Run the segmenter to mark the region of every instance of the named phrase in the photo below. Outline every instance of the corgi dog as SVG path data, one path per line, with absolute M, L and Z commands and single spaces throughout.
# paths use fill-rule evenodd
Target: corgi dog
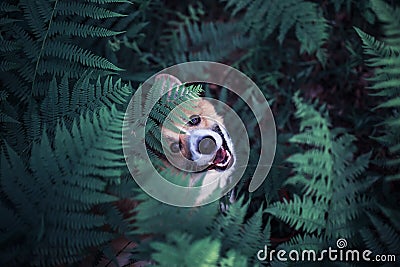
M 164 141 L 164 145 L 168 162 L 165 162 L 166 166 L 172 165 L 179 172 L 186 172 L 190 174 L 189 186 L 204 185 L 211 183 L 217 179 L 220 181 L 213 187 L 201 190 L 200 194 L 195 203 L 200 204 L 218 187 L 222 190 L 230 181 L 230 177 L 233 172 L 236 158 L 232 140 L 225 126 L 223 118 L 217 113 L 215 108 L 211 102 L 202 98 L 190 100 L 190 108 L 181 108 L 179 114 L 183 121 L 178 122 L 172 121 L 174 130 L 170 129 L 164 125 L 161 129 L 161 136 Z M 162 92 L 169 92 L 173 88 L 182 85 L 182 82 L 174 76 L 167 74 L 159 74 L 155 79 L 162 84 Z
M 174 108 L 170 113 L 175 113 L 176 117 L 181 117 L 180 121 L 166 119 L 165 123 L 160 125 L 161 137 L 164 149 L 165 155 L 161 155 L 163 166 L 161 169 L 168 169 L 178 177 L 184 177 L 190 180 L 184 181 L 186 186 L 193 187 L 200 186 L 198 197 L 192 200 L 194 206 L 202 206 L 214 191 L 223 194 L 229 190 L 224 190 L 231 181 L 231 177 L 235 168 L 236 158 L 235 152 L 231 138 L 225 126 L 223 117 L 218 114 L 213 104 L 208 100 L 201 98 L 190 100 L 190 108 L 181 108 L 178 113 Z M 116 256 L 115 258 L 119 266 L 147 266 L 152 263 L 148 261 L 130 263 L 131 250 L 138 245 L 123 236 L 113 241 L 111 245 Z M 167 94 L 169 98 L 173 98 L 170 91 L 175 87 L 183 85 L 181 81 L 172 75 L 166 74 L 160 74 L 155 77 L 155 82 L 161 86 L 161 95 Z M 138 203 L 130 201 L 124 202 L 119 201 L 118 207 L 124 214 L 133 209 Z M 108 267 L 115 266 L 111 259 L 104 257 L 98 266 Z M 234 202 L 234 194 L 231 194 L 230 203 Z M 168 122 L 174 124 L 169 128 Z M 201 185 L 211 185 L 211 186 L 204 187 Z M 179 175 L 183 173 L 189 175 Z

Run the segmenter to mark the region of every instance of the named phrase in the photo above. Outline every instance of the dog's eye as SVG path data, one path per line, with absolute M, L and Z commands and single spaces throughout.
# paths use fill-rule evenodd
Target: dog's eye
M 199 124 L 201 121 L 201 119 L 199 115 L 192 115 L 189 119 L 188 125 L 189 124 L 191 126 L 195 126 Z
M 179 143 L 175 142 L 177 143 L 173 143 L 170 145 L 170 149 L 172 153 L 177 153 L 181 150 L 180 149 Z

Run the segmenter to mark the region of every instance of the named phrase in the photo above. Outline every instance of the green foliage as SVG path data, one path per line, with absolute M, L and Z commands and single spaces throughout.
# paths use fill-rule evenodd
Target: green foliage
M 3 224 L 2 243 L 17 238 L 25 241 L 9 246 L 3 250 L 1 257 L 4 264 L 29 261 L 35 265 L 50 265 L 73 262 L 83 257 L 83 252 L 91 247 L 103 245 L 113 237 L 113 233 L 102 230 L 101 226 L 107 223 L 107 216 L 103 213 L 97 214 L 92 210 L 94 205 L 107 204 L 114 201 L 118 198 L 106 192 L 107 186 L 112 183 L 117 183 L 123 165 L 122 156 L 118 153 L 120 145 L 119 133 L 123 117 L 123 113 L 113 108 L 109 110 L 103 108 L 91 115 L 87 114 L 74 121 L 69 131 L 62 122 L 57 124 L 54 136 L 50 140 L 45 131 L 39 143 L 33 143 L 30 160 L 25 164 L 15 152 L 9 147 L 2 154 L 1 188 L 5 194 L 2 198 L 2 207 L 11 215 L 5 222 L 17 221 L 17 224 Z M 34 243 L 34 249 L 27 249 Z M 68 213 L 68 221 L 64 218 Z
M 178 29 L 169 34 L 165 37 L 168 42 L 168 49 L 171 49 L 170 56 L 170 62 L 174 62 L 178 63 L 190 61 L 201 60 L 216 61 L 229 60 L 229 57 L 237 50 L 249 48 L 252 43 L 252 39 L 248 38 L 241 34 L 237 24 L 233 23 L 227 23 L 219 22 L 215 23 L 211 22 L 203 22 L 199 24 L 196 22 L 188 22 L 184 23 L 180 23 Z
M 1 92 L 1 141 L 0 208 L 2 212 L 1 235 L 1 265 L 8 266 L 53 266 L 63 264 L 71 264 L 86 258 L 94 248 L 103 249 L 120 232 L 125 232 L 129 225 L 113 204 L 127 195 L 120 187 L 131 188 L 130 183 L 120 181 L 126 171 L 122 154 L 120 133 L 124 114 L 123 109 L 132 91 L 131 85 L 104 74 L 121 70 L 108 60 L 83 47 L 79 41 L 81 37 L 99 38 L 121 33 L 96 25 L 85 24 L 85 19 L 97 20 L 122 16 L 102 5 L 116 1 L 90 1 L 93 3 L 50 1 L 21 1 L 15 2 L 6 1 L 1 4 L 0 12 L 5 19 L 1 25 L 1 81 L 3 88 Z
M 93 112 L 104 106 L 110 108 L 114 105 L 123 105 L 127 102 L 132 90 L 131 86 L 127 84 L 122 84 L 121 79 L 114 82 L 112 76 L 108 76 L 103 81 L 99 76 L 95 83 L 91 82 L 90 75 L 82 75 L 78 81 L 74 84 L 73 88 L 70 88 L 68 76 L 64 76 L 58 85 L 56 79 L 54 76 L 49 86 L 48 93 L 41 103 L 40 110 L 40 116 L 44 125 L 51 128 L 61 119 L 70 124 L 70 122 L 81 114 L 88 111 Z
M 212 236 L 215 236 L 222 240 L 222 250 L 225 251 L 233 250 L 241 255 L 254 255 L 265 245 L 270 245 L 270 223 L 268 220 L 267 225 L 263 225 L 262 215 L 265 210 L 261 207 L 253 214 L 251 218 L 245 219 L 245 217 L 249 208 L 249 202 L 243 205 L 243 200 L 241 197 L 235 204 L 230 206 L 225 216 L 217 217 L 211 229 Z M 253 259 L 248 259 L 248 262 L 253 263 Z
M 114 2 L 104 1 L 89 3 L 83 3 L 79 1 L 70 1 L 66 3 L 59 1 L 28 1 L 22 0 L 14 3 L 3 2 L 0 11 L 7 20 L 1 24 L 2 44 L 0 52 L 1 68 L 0 80 L 7 94 L 13 101 L 26 103 L 18 111 L 12 110 L 5 100 L 1 103 L 1 118 L 7 125 L 2 137 L 17 153 L 26 152 L 26 147 L 31 146 L 33 140 L 39 139 L 42 128 L 42 123 L 53 123 L 47 128 L 51 131 L 58 119 L 68 113 L 79 112 L 74 116 L 79 116 L 86 108 L 97 104 L 89 97 L 83 99 L 88 93 L 97 92 L 96 97 L 103 101 L 110 96 L 112 101 L 122 96 L 124 92 L 114 93 L 106 84 L 104 94 L 98 89 L 101 85 L 96 85 L 96 90 L 81 92 L 82 88 L 75 87 L 73 91 L 67 92 L 70 81 L 80 78 L 84 86 L 92 87 L 88 82 L 89 76 L 85 78 L 82 74 L 86 73 L 93 77 L 121 70 L 104 57 L 97 55 L 80 44 L 74 36 L 97 38 L 121 33 L 110 29 L 83 23 L 85 19 L 97 20 L 123 16 L 101 5 Z M 58 92 L 63 92 L 59 99 L 55 97 L 57 82 L 62 79 Z M 68 106 L 81 103 L 75 103 L 81 97 L 80 101 L 89 101 L 81 106 Z M 48 103 L 53 100 L 70 101 L 59 103 Z M 44 105 L 50 105 L 48 110 L 44 110 Z M 41 116 L 40 110 L 45 113 L 52 113 Z M 108 82 L 112 78 L 108 77 L 104 82 Z M 42 103 L 43 95 L 47 99 Z M 120 80 L 115 87 L 120 86 Z M 127 92 L 125 86 L 123 91 Z
M 316 4 L 306 1 L 258 1 L 248 2 L 233 0 L 227 0 L 226 8 L 232 8 L 233 15 L 245 10 L 242 21 L 242 29 L 247 32 L 254 32 L 263 39 L 267 38 L 278 28 L 278 34 L 277 39 L 281 44 L 291 28 L 294 27 L 296 37 L 300 43 L 300 53 L 306 52 L 311 53 L 317 52 L 317 56 L 321 62 L 325 61 L 324 49 L 322 47 L 328 37 L 327 29 L 328 27 L 326 21 L 322 15 Z
M 261 208 L 248 220 L 244 219 L 249 207 L 249 203 L 243 204 L 243 199 L 231 205 L 225 214 L 218 213 L 216 202 L 199 208 L 183 208 L 171 207 L 155 200 L 144 194 L 140 194 L 137 199 L 143 201 L 138 207 L 138 220 L 135 224 L 137 230 L 133 234 L 140 234 L 153 233 L 152 241 L 145 240 L 140 244 L 139 255 L 143 258 L 155 259 L 157 265 L 180 266 L 193 266 L 189 262 L 196 262 L 196 266 L 209 263 L 204 266 L 217 266 L 217 262 L 223 266 L 247 266 L 248 261 L 255 263 L 252 259 L 246 259 L 246 255 L 255 255 L 260 248 L 260 244 L 269 244 L 270 230 L 270 223 L 264 226 L 262 220 L 263 209 Z M 169 233 L 166 237 L 164 233 Z
M 400 40 L 398 34 L 398 30 L 400 26 L 400 21 L 398 17 L 398 14 L 400 11 L 399 7 L 394 7 L 390 5 L 384 1 L 380 0 L 372 0 L 371 3 L 372 8 L 380 22 L 383 23 L 383 31 L 385 36 L 384 41 L 387 45 L 395 47 L 400 47 Z
M 376 106 L 375 111 L 385 109 L 391 111 L 392 115 L 386 116 L 381 124 L 383 128 L 375 138 L 385 146 L 389 148 L 390 157 L 385 162 L 388 168 L 395 168 L 394 175 L 385 176 L 389 180 L 400 179 L 398 166 L 399 160 L 398 160 L 400 149 L 400 136 L 399 132 L 400 128 L 400 118 L 398 112 L 400 108 L 400 99 L 398 95 L 400 76 L 399 70 L 400 64 L 400 44 L 396 33 L 398 22 L 396 14 L 400 11 L 396 9 L 391 9 L 384 1 L 373 1 L 373 6 L 379 19 L 386 24 L 384 26 L 384 31 L 386 38 L 382 41 L 378 41 L 372 36 L 356 28 L 356 30 L 363 42 L 365 53 L 371 57 L 367 60 L 367 64 L 372 67 L 376 68 L 374 76 L 370 79 L 372 83 L 371 89 L 372 95 L 384 99 L 384 102 Z
M 152 258 L 158 262 L 158 266 L 216 266 L 219 255 L 220 245 L 218 241 L 214 241 L 209 237 L 193 242 L 189 236 L 172 232 L 171 234 L 167 235 L 167 244 L 161 243 L 153 243 L 152 246 L 157 252 L 152 255 Z
M 394 1 L 373 0 L 367 1 L 334 0 L 324 1 L 244 1 L 234 0 L 181 2 L 177 1 L 117 0 L 5 0 L 0 3 L 0 247 L 0 266 L 98 266 L 107 259 L 104 265 L 117 266 L 117 259 L 125 254 L 113 248 L 115 238 L 122 236 L 127 239 L 124 245 L 135 244 L 129 259 L 139 265 L 144 262 L 165 266 L 311 266 L 311 262 L 259 262 L 255 254 L 266 245 L 270 249 L 319 250 L 334 247 L 337 238 L 346 238 L 349 248 L 369 249 L 375 254 L 399 255 L 400 231 L 398 206 L 400 133 L 399 112 L 400 61 L 399 4 Z M 125 165 L 122 149 L 121 130 L 128 101 L 134 92 L 138 97 L 131 110 L 135 116 L 134 127 L 145 127 L 147 150 L 154 164 L 161 164 L 160 126 L 176 105 L 203 95 L 214 98 L 232 107 L 246 125 L 251 149 L 249 166 L 234 191 L 220 201 L 199 208 L 177 208 L 159 202 L 138 189 Z M 163 90 L 155 85 L 151 94 L 140 90 L 140 84 L 164 67 L 191 60 L 214 60 L 239 68 L 255 82 L 268 100 L 275 117 L 278 139 L 275 161 L 263 185 L 254 193 L 246 192 L 261 148 L 257 123 L 244 101 L 253 97 L 250 90 L 241 98 L 213 85 L 206 84 L 176 87 L 152 106 Z M 178 184 L 186 176 L 160 167 L 160 173 L 168 180 Z M 134 166 L 141 170 L 147 163 L 137 154 Z M 346 263 L 323 262 L 327 266 L 350 265 Z M 353 266 L 364 266 L 364 262 L 352 262 Z
M 76 78 L 86 70 L 92 70 L 102 74 L 106 71 L 117 71 L 122 70 L 106 59 L 96 55 L 89 50 L 81 47 L 67 38 L 71 36 L 92 37 L 98 37 L 116 35 L 120 33 L 106 28 L 82 24 L 78 21 L 89 18 L 97 20 L 123 16 L 97 4 L 83 3 L 76 1 L 65 2 L 61 1 L 28 1 L 22 0 L 15 6 L 9 4 L 9 8 L 13 7 L 12 12 L 2 11 L 2 17 L 8 17 L 7 23 L 2 23 L 2 32 L 8 42 L 6 43 L 7 47 L 1 56 L 3 65 L 8 66 L 6 72 L 2 72 L 2 81 L 8 89 L 25 101 L 31 96 L 45 95 L 47 83 L 45 77 L 49 75 L 67 75 Z M 72 16 L 76 17 L 76 22 L 68 21 Z M 14 78 L 12 84 L 8 78 L 10 75 Z M 102 1 L 102 5 L 109 1 Z
M 389 6 L 386 2 L 377 0 L 371 1 L 373 9 L 380 21 L 384 23 L 383 28 L 384 37 L 383 41 L 377 40 L 372 36 L 357 28 L 355 28 L 363 43 L 364 53 L 370 57 L 366 61 L 369 66 L 375 68 L 373 77 L 369 79 L 373 85 L 369 87 L 372 96 L 379 98 L 382 103 L 378 104 L 374 109 L 375 113 L 386 109 L 386 112 L 381 115 L 381 120 L 377 125 L 377 131 L 373 138 L 378 141 L 381 145 L 387 149 L 388 153 L 382 157 L 377 158 L 376 162 L 381 163 L 385 169 L 386 175 L 382 176 L 386 184 L 400 179 L 399 156 L 400 146 L 399 123 L 400 119 L 399 114 L 400 104 L 398 94 L 399 87 L 400 45 L 398 37 L 398 28 L 399 22 L 398 18 L 399 8 Z M 398 254 L 399 249 L 399 227 L 397 219 L 398 215 L 393 206 L 393 198 L 389 195 L 384 195 L 375 206 L 376 211 L 367 213 L 369 221 L 368 225 L 360 230 L 361 235 L 367 247 L 377 253 L 387 253 Z M 371 227 L 375 231 L 370 231 Z
M 221 245 L 217 240 L 213 240 L 209 237 L 206 237 L 199 240 L 193 241 L 189 235 L 181 233 L 173 232 L 167 236 L 167 243 L 153 243 L 152 246 L 156 252 L 151 256 L 159 263 L 155 266 L 217 266 L 228 267 L 241 266 L 245 267 L 248 266 L 246 258 L 237 253 L 233 250 L 229 250 L 226 257 L 222 258 L 220 257 Z
M 334 240 L 340 238 L 352 239 L 357 233 L 357 227 L 363 224 L 364 217 L 362 212 L 374 203 L 370 198 L 363 194 L 377 180 L 360 178 L 368 165 L 370 155 L 366 154 L 354 157 L 355 147 L 352 143 L 355 139 L 353 135 L 348 134 L 344 129 L 338 128 L 331 129 L 331 123 L 328 117 L 326 109 L 323 105 L 317 110 L 314 105 L 306 104 L 296 93 L 294 100 L 296 107 L 296 116 L 301 119 L 300 128 L 300 133 L 295 135 L 290 139 L 290 143 L 295 143 L 307 148 L 304 152 L 294 154 L 287 159 L 293 166 L 294 173 L 285 183 L 300 189 L 301 197 L 295 194 L 292 199 L 273 203 L 266 209 L 267 212 L 284 221 L 295 229 L 305 233 L 309 236 L 315 235 L 320 241 L 320 250 L 326 243 L 322 240 Z M 302 248 L 307 249 L 307 242 Z M 300 245 L 301 241 L 295 243 Z

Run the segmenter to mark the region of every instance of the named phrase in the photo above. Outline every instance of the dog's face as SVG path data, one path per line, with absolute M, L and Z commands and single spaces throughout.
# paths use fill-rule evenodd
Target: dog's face
M 232 141 L 227 131 L 222 117 L 218 115 L 213 105 L 205 99 L 201 98 L 189 101 L 190 108 L 181 108 L 175 115 L 181 118 L 178 122 L 171 121 L 175 129 L 163 126 L 161 130 L 164 146 L 164 148 L 171 163 L 180 170 L 187 170 L 194 173 L 214 172 L 221 173 L 231 173 L 235 160 L 235 155 Z M 181 84 L 179 80 L 172 76 L 161 76 L 162 79 L 169 79 L 170 86 L 176 86 Z
M 231 168 L 235 160 L 232 141 L 224 125 L 223 120 L 216 112 L 212 104 L 206 100 L 201 99 L 197 100 L 193 100 L 190 110 L 182 109 L 185 114 L 186 121 L 173 125 L 179 129 L 179 131 L 170 130 L 166 127 L 162 127 L 162 133 L 170 158 L 176 159 L 175 163 L 182 166 L 185 169 L 189 169 L 193 171 L 207 171 L 214 170 L 220 172 L 226 171 Z

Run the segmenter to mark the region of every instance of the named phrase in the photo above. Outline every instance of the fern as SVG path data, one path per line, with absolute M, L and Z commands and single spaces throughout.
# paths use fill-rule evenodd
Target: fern
M 212 240 L 209 237 L 199 240 L 193 242 L 188 235 L 176 233 L 172 233 L 166 237 L 169 244 L 157 243 L 153 243 L 152 246 L 157 252 L 153 254 L 153 258 L 157 261 L 159 266 L 215 266 L 219 257 L 220 243 Z
M 372 36 L 357 28 L 355 30 L 360 37 L 363 43 L 364 52 L 368 57 L 366 60 L 367 65 L 374 68 L 374 76 L 370 78 L 372 95 L 381 101 L 383 101 L 374 108 L 375 113 L 386 111 L 381 121 L 377 127 L 378 131 L 372 136 L 389 152 L 381 158 L 377 158 L 376 162 L 384 162 L 383 167 L 386 175 L 379 175 L 384 179 L 384 183 L 389 184 L 400 179 L 399 170 L 400 143 L 399 126 L 399 114 L 400 104 L 398 94 L 400 77 L 399 74 L 400 61 L 399 24 L 398 15 L 400 11 L 398 8 L 391 7 L 384 1 L 375 0 L 371 2 L 373 10 L 380 21 L 384 23 L 383 28 L 384 37 L 383 41 L 377 40 Z M 374 210 L 367 213 L 369 224 L 361 229 L 360 233 L 366 246 L 376 253 L 387 253 L 398 254 L 399 246 L 399 226 L 396 219 L 399 215 L 395 211 L 396 207 L 393 203 L 394 198 L 382 190 L 377 189 L 377 194 L 382 194 L 382 197 L 378 199 L 379 203 L 374 206 Z
M 58 85 L 57 80 L 54 76 L 49 87 L 48 94 L 41 103 L 40 112 L 42 123 L 46 125 L 52 129 L 55 124 L 58 120 L 62 119 L 69 124 L 75 118 L 84 112 L 89 111 L 95 111 L 104 106 L 111 108 L 114 105 L 122 105 L 128 101 L 128 97 L 132 91 L 130 84 L 122 84 L 120 79 L 114 82 L 112 77 L 108 76 L 102 80 L 99 76 L 95 82 L 89 77 L 91 77 L 90 73 L 83 76 L 73 86 L 70 86 L 70 79 L 67 75 L 63 77 Z
M 225 216 L 217 213 L 217 203 L 194 209 L 185 209 L 167 206 L 156 201 L 143 194 L 137 200 L 146 200 L 138 206 L 139 221 L 135 224 L 139 230 L 135 233 L 154 233 L 151 241 L 143 241 L 141 246 L 148 254 L 148 250 L 153 251 L 150 257 L 156 261 L 157 265 L 180 266 L 192 266 L 194 261 L 199 267 L 206 261 L 211 266 L 247 266 L 252 266 L 257 263 L 253 261 L 254 257 L 246 258 L 245 255 L 255 255 L 260 248 L 260 244 L 270 245 L 270 225 L 263 226 L 262 219 L 263 209 L 261 208 L 247 221 L 244 217 L 249 207 L 249 203 L 244 204 L 242 199 L 230 206 Z M 204 228 L 208 225 L 213 225 L 210 229 Z M 169 233 L 165 238 L 161 235 L 165 233 Z M 146 253 L 140 255 L 146 258 Z M 211 256 L 213 262 L 208 262 L 210 258 Z M 185 262 L 191 260 L 191 264 Z M 148 249 L 142 247 L 150 246 Z M 162 222 L 158 219 L 162 217 Z
M 171 33 L 166 33 L 164 38 L 166 43 L 165 47 L 169 52 L 170 62 L 174 62 L 179 63 L 188 61 L 201 60 L 217 61 L 226 60 L 230 60 L 230 56 L 235 52 L 250 47 L 252 43 L 252 39 L 248 38 L 238 30 L 238 26 L 234 23 L 220 23 L 204 22 L 200 23 L 196 22 L 179 23 L 179 28 Z
M 232 14 L 234 15 L 244 10 L 244 14 L 242 19 L 243 23 L 243 30 L 258 35 L 263 39 L 267 38 L 278 28 L 278 33 L 277 40 L 282 44 L 289 30 L 294 26 L 296 38 L 300 41 L 300 53 L 317 53 L 317 57 L 321 62 L 325 62 L 326 58 L 325 52 L 322 47 L 328 37 L 327 31 L 328 27 L 326 22 L 316 4 L 306 1 L 296 1 L 292 0 L 288 1 L 258 1 L 246 2 L 235 0 L 226 0 L 226 7 L 232 9 Z
M 380 68 L 375 70 L 375 76 L 371 80 L 373 84 L 370 88 L 373 90 L 373 95 L 379 97 L 384 97 L 386 101 L 377 106 L 376 109 L 384 109 L 391 110 L 393 115 L 386 118 L 383 124 L 385 127 L 385 131 L 381 133 L 381 135 L 375 138 L 387 147 L 391 155 L 391 158 L 387 159 L 386 165 L 390 168 L 395 168 L 394 174 L 386 177 L 389 180 L 396 180 L 400 178 L 398 174 L 398 159 L 400 150 L 399 119 L 398 111 L 400 107 L 400 103 L 398 93 L 400 76 L 398 70 L 400 66 L 400 46 L 391 46 L 380 41 L 375 40 L 375 38 L 365 33 L 359 29 L 356 29 L 364 44 L 365 53 L 372 56 L 367 62 L 371 67 Z M 378 5 L 383 8 L 386 5 L 382 2 L 376 1 L 374 5 Z M 395 10 L 391 11 L 394 15 Z
M 18 123 L 18 121 L 14 118 L 16 115 L 15 109 L 13 108 L 7 100 L 8 94 L 6 91 L 2 90 L 1 89 L 0 94 L 0 123 Z M 1 110 L 5 110 L 4 114 Z
M 400 19 L 397 17 L 400 12 L 399 7 L 392 7 L 384 1 L 380 0 L 372 0 L 371 3 L 372 9 L 375 13 L 379 21 L 384 24 L 383 29 L 385 36 L 384 42 L 390 46 L 399 47 L 400 45 L 399 29 L 400 25 Z
M 92 18 L 96 20 L 107 18 L 122 17 L 120 13 L 114 12 L 108 8 L 99 6 L 111 2 L 107 1 L 96 1 L 99 3 L 82 3 L 78 1 L 70 1 L 66 3 L 62 1 L 30 1 L 22 0 L 15 3 L 9 1 L 3 2 L 0 12 L 8 21 L 1 24 L 2 37 L 0 55 L 1 60 L 0 65 L 1 69 L 0 80 L 6 93 L 9 95 L 8 99 L 12 99 L 10 105 L 17 105 L 22 101 L 25 105 L 10 117 L 10 107 L 3 101 L 1 115 L 2 121 L 8 125 L 2 137 L 19 155 L 22 151 L 26 154 L 33 142 L 39 139 L 45 123 L 51 123 L 46 127 L 52 132 L 57 121 L 56 117 L 49 117 L 68 113 L 67 108 L 68 103 L 64 102 L 57 107 L 50 108 L 48 115 L 42 118 L 39 110 L 44 110 L 43 98 L 46 97 L 44 102 L 49 103 L 50 99 L 55 100 L 56 80 L 64 79 L 63 87 L 57 92 L 62 92 L 61 100 L 72 99 L 83 94 L 76 92 L 69 94 L 65 79 L 70 83 L 74 83 L 77 78 L 85 79 L 83 73 L 90 74 L 95 77 L 113 72 L 120 71 L 118 67 L 105 58 L 96 54 L 79 44 L 79 37 L 102 37 L 113 36 L 124 32 L 82 23 L 85 18 Z M 89 109 L 99 99 L 105 102 L 109 96 L 111 100 L 122 99 L 115 93 L 113 97 L 111 92 L 98 90 L 96 96 L 90 95 L 79 101 L 88 101 L 93 103 L 84 103 Z M 23 124 L 8 126 L 11 121 L 27 122 Z M 84 109 L 83 107 L 72 107 L 78 112 Z M 47 96 L 48 92 L 52 92 L 53 96 Z M 100 92 L 105 94 L 100 96 Z M 109 101 L 108 106 L 112 106 Z
M 19 4 L 21 9 L 13 10 L 14 12 L 3 13 L 3 15 L 7 14 L 11 18 L 15 17 L 19 19 L 2 25 L 2 31 L 7 41 L 14 43 L 13 55 L 8 51 L 4 51 L 1 56 L 4 62 L 14 63 L 19 67 L 17 72 L 10 70 L 18 75 L 24 82 L 24 86 L 30 88 L 30 90 L 21 90 L 22 98 L 26 98 L 31 95 L 45 95 L 46 93 L 42 85 L 46 83 L 46 75 L 50 75 L 59 74 L 59 68 L 65 67 L 66 63 L 71 71 L 71 75 L 76 78 L 81 71 L 83 66 L 87 66 L 95 70 L 100 70 L 119 71 L 120 69 L 106 59 L 92 53 L 88 50 L 78 46 L 69 41 L 67 37 L 78 36 L 85 37 L 89 35 L 93 37 L 113 36 L 121 33 L 104 28 L 88 25 L 84 25 L 74 22 L 68 21 L 71 16 L 80 16 L 83 18 L 91 18 L 98 19 L 111 18 L 123 16 L 106 8 L 98 7 L 97 4 L 86 4 L 75 1 L 66 2 L 60 1 L 49 2 L 45 1 L 31 1 L 21 0 Z M 6 86 L 10 90 L 16 89 Z M 29 27 L 25 27 L 26 23 Z
M 331 0 L 318 4 L 314 1 L 240 1 L 236 0 L 204 1 L 183 5 L 168 1 L 88 0 L 54 1 L 7 0 L 0 2 L 0 166 L 0 266 L 118 266 L 119 251 L 114 248 L 116 236 L 129 240 L 136 266 L 145 263 L 168 266 L 196 265 L 215 266 L 313 266 L 311 262 L 257 262 L 256 253 L 265 245 L 276 250 L 327 249 L 339 238 L 346 238 L 351 248 L 369 249 L 375 253 L 399 254 L 399 214 L 396 209 L 399 174 L 399 33 L 399 7 L 392 1 L 373 0 L 369 1 Z M 248 193 L 248 181 L 260 151 L 258 123 L 248 112 L 245 101 L 253 101 L 250 89 L 239 102 L 225 90 L 216 90 L 211 85 L 205 94 L 230 105 L 246 125 L 251 147 L 249 166 L 235 191 L 238 200 L 220 211 L 220 203 L 215 202 L 203 207 L 187 209 L 168 206 L 151 198 L 138 188 L 127 169 L 121 149 L 121 128 L 124 114 L 134 114 L 131 133 L 144 128 L 145 136 L 131 139 L 147 146 L 147 153 L 162 176 L 178 185 L 186 185 L 188 177 L 162 165 L 160 126 L 167 116 L 184 117 L 180 112 L 170 113 L 176 106 L 199 96 L 201 86 L 180 86 L 159 100 L 162 90 L 133 89 L 164 67 L 190 60 L 215 60 L 236 67 L 251 77 L 268 100 L 275 115 L 278 137 L 277 155 L 266 180 L 256 192 Z M 153 174 L 140 151 L 132 151 L 134 167 L 146 178 Z M 293 93 L 300 88 L 306 98 L 319 98 L 322 104 L 308 104 L 296 95 L 294 99 L 298 121 L 293 121 Z M 357 32 L 362 39 L 368 70 L 361 62 L 361 46 L 348 25 L 358 25 Z M 369 77 L 371 97 L 365 96 L 365 77 Z M 124 112 L 131 93 L 135 93 L 135 103 Z M 324 266 L 350 266 L 346 263 L 323 262 Z M 343 108 L 353 100 L 357 108 Z M 348 54 L 347 47 L 353 60 L 349 65 Z
M 96 37 L 102 37 L 113 36 L 124 32 L 118 32 L 110 30 L 105 28 L 88 25 L 83 25 L 73 22 L 67 22 L 61 21 L 63 22 L 54 22 L 52 27 L 49 30 L 48 34 L 50 37 L 56 35 L 63 35 L 83 37 L 89 37 L 87 36 Z
M 348 238 L 356 234 L 357 230 L 356 225 L 362 224 L 363 210 L 367 210 L 374 202 L 368 198 L 361 196 L 376 179 L 366 181 L 358 177 L 364 172 L 368 165 L 370 155 L 366 154 L 355 158 L 353 154 L 355 150 L 352 144 L 354 137 L 348 134 L 341 128 L 330 129 L 330 123 L 324 105 L 318 110 L 312 105 L 305 104 L 296 94 L 294 100 L 297 108 L 296 116 L 301 118 L 300 133 L 293 136 L 290 141 L 307 147 L 305 152 L 292 155 L 288 159 L 294 166 L 295 174 L 287 180 L 286 184 L 295 186 L 305 193 L 302 198 L 294 194 L 293 199 L 274 203 L 265 210 L 287 223 L 295 229 L 300 230 L 308 234 L 314 234 L 325 239 L 340 238 Z
M 400 248 L 400 235 L 398 229 L 394 229 L 391 225 L 384 223 L 382 219 L 377 216 L 372 214 L 368 214 L 369 218 L 377 232 L 375 237 L 373 233 L 366 233 L 366 230 L 364 229 L 360 232 L 366 242 L 367 246 L 375 252 L 373 253 L 390 253 L 397 254 Z M 373 240 L 368 240 L 368 236 L 372 237 Z
M 291 201 L 284 201 L 283 203 L 277 202 L 273 204 L 270 208 L 267 208 L 267 211 L 273 215 L 283 220 L 287 223 L 292 226 L 297 230 L 302 229 L 307 233 L 313 233 L 315 230 L 319 236 L 324 228 L 325 230 L 325 221 L 324 216 L 327 211 L 327 205 L 323 203 L 315 203 L 312 199 L 305 197 L 301 198 L 295 195 Z
M 1 208 L 13 215 L 2 222 L 2 248 L 6 242 L 11 241 L 7 249 L 2 251 L 1 256 L 4 265 L 14 264 L 29 261 L 37 265 L 51 265 L 75 262 L 86 254 L 89 248 L 104 245 L 113 238 L 114 234 L 101 228 L 107 223 L 107 217 L 102 213 L 93 213 L 93 208 L 97 205 L 109 205 L 118 198 L 106 192 L 109 184 L 118 182 L 123 164 L 123 156 L 118 152 L 121 147 L 119 133 L 123 118 L 123 113 L 113 108 L 109 111 L 105 108 L 101 108 L 92 115 L 81 116 L 79 120 L 74 120 L 70 132 L 61 121 L 56 128 L 54 141 L 49 140 L 47 133 L 43 133 L 39 143 L 33 143 L 30 160 L 26 165 L 11 148 L 7 146 L 7 151 L 2 153 L 1 190 L 5 195 L 1 199 Z M 18 234 L 23 241 L 18 244 L 13 242 Z M 11 225 L 16 226 L 13 236 L 9 235 Z M 26 249 L 31 246 L 33 241 L 36 245 L 31 249 Z M 10 219 L 21 223 L 12 224 Z M 68 221 L 64 216 L 68 212 Z
M 243 205 L 243 198 L 238 200 L 238 201 L 231 205 L 225 215 L 221 215 L 217 217 L 211 229 L 211 235 L 219 238 L 222 242 L 222 251 L 228 252 L 227 251 L 232 250 L 241 255 L 256 255 L 261 246 L 266 245 L 270 245 L 270 221 L 268 221 L 267 226 L 263 225 L 262 216 L 265 210 L 261 207 L 249 218 L 245 220 L 245 217 L 249 207 L 249 202 Z M 253 258 L 249 258 L 248 263 L 254 263 Z
M 298 235 L 290 240 L 290 241 L 284 243 L 278 246 L 279 249 L 283 249 L 286 251 L 295 250 L 300 252 L 301 251 L 305 249 L 318 251 L 322 246 L 327 245 L 328 241 L 323 238 L 311 235 L 303 235 L 305 236 Z

